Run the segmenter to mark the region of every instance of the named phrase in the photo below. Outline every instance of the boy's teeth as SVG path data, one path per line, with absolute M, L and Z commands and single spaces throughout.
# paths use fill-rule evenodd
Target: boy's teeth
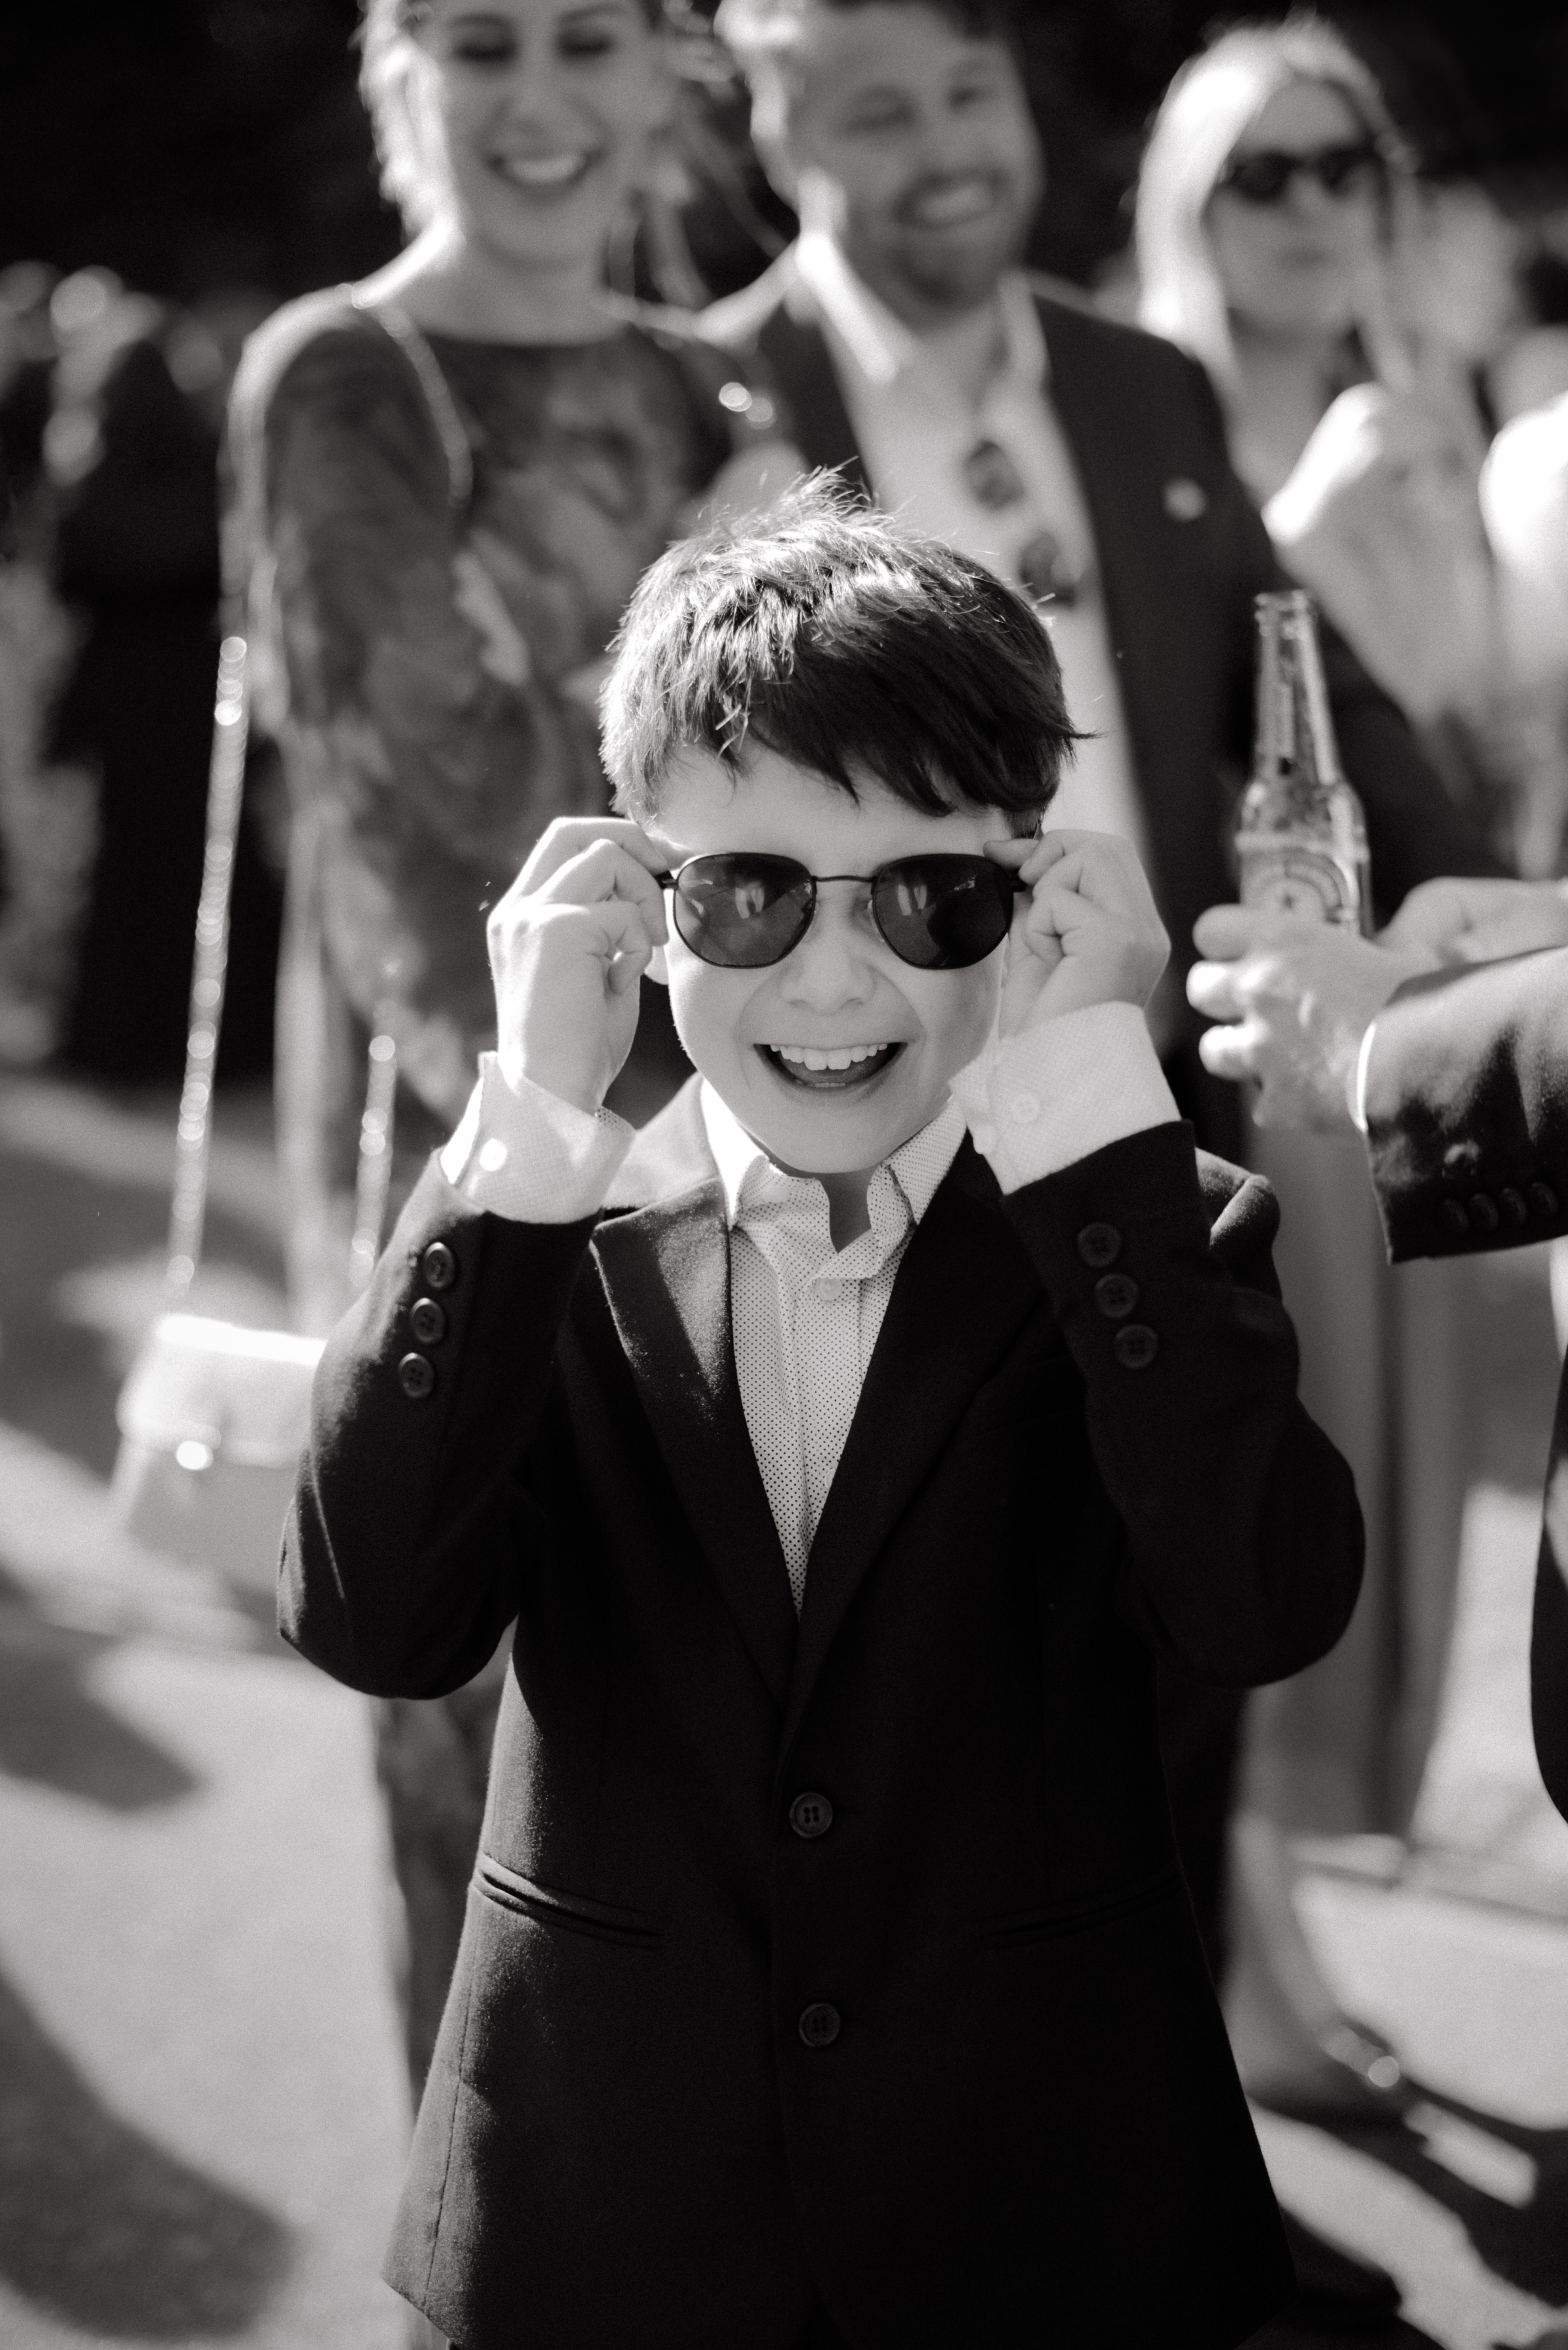
M 842 1070 L 876 1056 L 888 1048 L 884 1045 L 866 1045 L 837 1048 L 815 1048 L 781 1045 L 774 1048 L 782 1059 L 815 1070 Z

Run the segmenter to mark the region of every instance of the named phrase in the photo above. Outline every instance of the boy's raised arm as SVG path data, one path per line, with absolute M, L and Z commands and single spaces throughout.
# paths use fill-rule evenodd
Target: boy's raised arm
M 552 827 L 491 919 L 489 941 L 498 1013 L 498 1053 L 483 1056 L 480 1081 L 459 1128 L 416 1187 L 365 1293 L 330 1336 L 316 1379 L 311 1430 L 286 1539 L 279 1604 L 284 1637 L 334 1677 L 377 1694 L 437 1695 L 460 1686 L 486 1662 L 518 1606 L 518 1575 L 527 1570 L 529 1503 L 521 1465 L 546 1407 L 556 1340 L 601 1203 L 632 1139 L 632 1129 L 600 1107 L 635 1033 L 638 980 L 664 929 L 654 854 L 629 824 L 563 821 Z
M 1016 919 L 998 1041 L 953 1083 L 1085 1380 L 1088 1427 L 1101 1476 L 1127 1531 L 1124 1605 L 1156 1648 L 1219 1683 L 1251 1685 L 1287 1676 L 1324 1654 L 1345 1629 L 1359 1587 L 1364 1536 L 1350 1471 L 1296 1400 L 1297 1344 L 1271 1263 L 1279 1209 L 1266 1182 L 1197 1153 L 1158 1065 L 1140 1009 L 1164 965 L 1165 937 L 1131 847 L 1106 836 L 1063 833 L 1004 852 L 1036 889 Z

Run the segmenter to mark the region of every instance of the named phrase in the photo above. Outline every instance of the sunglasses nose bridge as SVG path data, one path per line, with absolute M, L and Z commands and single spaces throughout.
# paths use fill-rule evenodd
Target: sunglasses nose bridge
M 876 986 L 875 958 L 887 946 L 870 916 L 868 885 L 853 875 L 816 877 L 808 921 L 778 967 L 784 991 L 789 998 L 825 1012 L 864 1000 Z

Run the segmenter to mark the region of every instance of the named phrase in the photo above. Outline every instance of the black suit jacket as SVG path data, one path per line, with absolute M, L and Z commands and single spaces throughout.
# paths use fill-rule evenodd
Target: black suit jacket
M 908 1247 L 814 1548 L 799 1623 L 735 1386 L 722 1193 L 691 1086 L 638 1140 L 618 1212 L 564 1228 L 506 1223 L 469 1208 L 431 1162 L 364 1297 L 327 1344 L 284 1565 L 283 1627 L 301 1652 L 358 1689 L 428 1697 L 460 1686 L 516 1619 L 469 1916 L 387 2273 L 466 2350 L 520 2345 L 792 2350 L 815 2295 L 862 2350 L 1058 2339 L 1076 2345 L 1244 2340 L 1291 2290 L 1276 2216 L 1177 1867 L 1157 1745 L 1153 1675 L 1161 1655 L 1235 1684 L 1283 1677 L 1325 1651 L 1348 1620 L 1360 1576 L 1361 1525 L 1348 1470 L 1295 1401 L 1295 1345 L 1272 1278 L 1268 1187 L 1195 1154 L 1184 1126 L 1137 1135 L 1007 1199 L 967 1142 Z M 399 1374 L 434 1243 L 452 1253 L 431 1392 L 410 1398 Z M 832 1804 L 826 1834 L 797 1833 L 791 1805 L 807 1792 Z M 836 2036 L 806 2045 L 802 2015 L 826 2004 Z
M 1438 1256 L 1507 1247 L 1568 1233 L 1568 948 L 1440 974 L 1407 985 L 1378 1018 L 1367 1070 L 1368 1147 L 1391 1257 Z M 1568 1817 L 1568 1381 L 1566 1377 L 1558 1395 L 1535 1596 L 1532 1662 L 1532 1713 L 1537 1753 L 1544 1783 L 1557 1808 Z
M 1106 619 L 1116 664 L 1157 896 L 1180 976 L 1195 959 L 1191 930 L 1199 913 L 1236 894 L 1230 843 L 1236 799 L 1250 768 L 1254 697 L 1256 594 L 1287 585 L 1258 513 L 1230 463 L 1222 415 L 1203 369 L 1165 340 L 1042 294 L 1037 299 L 1049 359 L 1051 398 L 1076 467 L 1096 540 Z M 1428 765 L 1403 716 L 1332 629 L 1324 629 L 1324 665 L 1344 764 L 1366 807 L 1374 887 L 1384 920 L 1416 883 L 1440 874 L 1502 870 Z M 794 270 L 788 255 L 754 286 L 710 311 L 706 330 L 774 389 L 785 430 L 811 465 L 836 468 L 869 495 L 869 485 L 822 332 L 792 316 L 786 301 Z M 1203 1070 L 1195 1049 L 1202 1022 L 1183 1001 L 1173 1083 L 1205 1146 L 1234 1158 L 1242 1147 L 1238 1093 Z

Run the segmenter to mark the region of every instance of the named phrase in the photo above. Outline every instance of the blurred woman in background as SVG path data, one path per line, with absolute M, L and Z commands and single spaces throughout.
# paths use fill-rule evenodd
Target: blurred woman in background
M 1484 445 L 1462 374 L 1434 344 L 1405 332 L 1415 198 L 1410 162 L 1371 75 L 1335 31 L 1315 18 L 1227 31 L 1179 73 L 1155 120 L 1137 195 L 1141 322 L 1183 344 L 1208 369 L 1228 421 L 1232 458 L 1261 504 L 1279 554 L 1428 740 L 1480 711 L 1491 673 L 1490 583 L 1476 487 Z M 1282 1194 L 1281 1280 L 1303 1344 L 1302 1397 L 1355 1467 L 1367 1525 L 1367 1576 L 1356 1618 L 1334 1654 L 1307 1674 L 1255 1700 L 1237 1849 L 1241 1909 L 1229 2005 L 1244 2076 L 1255 2093 L 1294 2110 L 1373 2112 L 1400 2095 L 1400 2066 L 1373 2029 L 1345 2019 L 1294 1916 L 1289 1832 L 1408 1834 L 1436 1717 L 1452 1612 L 1467 1468 L 1459 1381 L 1460 1271 L 1420 1263 L 1389 1274 L 1362 1152 L 1332 1138 L 1262 1134 L 1252 1154 Z
M 399 1073 L 393 1199 L 457 1122 L 493 1033 L 484 918 L 553 817 L 604 809 L 595 695 L 607 646 L 639 573 L 676 535 L 731 447 L 715 362 L 607 295 L 606 254 L 628 235 L 673 113 L 673 87 L 654 0 L 494 0 L 481 13 L 438 1 L 367 0 L 362 78 L 388 187 L 413 234 L 405 253 L 374 278 L 289 305 L 253 340 L 236 388 L 230 430 L 251 595 L 259 713 L 282 739 L 292 802 L 292 847 L 278 1023 L 278 1129 L 293 1300 L 302 1327 L 327 1328 L 347 1303 L 355 1165 L 371 1031 L 394 1038 Z M 426 2069 L 457 1944 L 505 1653 L 483 1678 L 448 1700 L 381 1707 L 378 1751 L 409 1923 L 408 2043 L 416 2087 Z M 643 1043 L 643 1116 L 678 1078 L 672 1035 L 663 1066 Z
M 1369 72 L 1335 30 L 1307 16 L 1279 26 L 1233 28 L 1182 69 L 1162 104 L 1147 149 L 1137 196 L 1140 322 L 1180 343 L 1204 363 L 1228 415 L 1232 459 L 1259 502 L 1278 551 L 1418 728 L 1457 786 L 1467 778 L 1449 735 L 1483 723 L 1493 676 L 1490 581 L 1476 485 L 1487 442 L 1470 382 L 1475 324 L 1460 277 L 1509 300 L 1507 234 L 1496 222 L 1495 269 L 1465 265 L 1494 217 L 1483 203 L 1417 192 L 1411 160 Z

